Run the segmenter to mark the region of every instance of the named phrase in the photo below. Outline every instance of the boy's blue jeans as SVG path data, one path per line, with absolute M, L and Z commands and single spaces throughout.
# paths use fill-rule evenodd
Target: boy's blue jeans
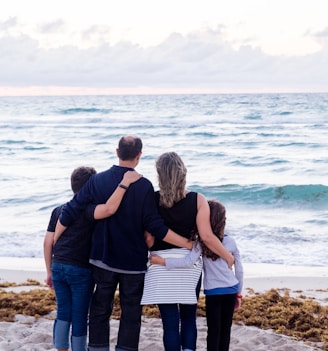
M 75 342 L 72 343 L 72 350 L 74 351 L 74 344 L 81 344 L 82 340 L 86 339 L 87 331 L 89 306 L 94 286 L 92 274 L 92 269 L 54 262 L 52 264 L 52 279 L 56 295 L 57 309 L 57 314 L 54 326 L 54 344 L 57 349 L 65 349 L 69 348 L 69 331 L 72 326 L 72 338 Z

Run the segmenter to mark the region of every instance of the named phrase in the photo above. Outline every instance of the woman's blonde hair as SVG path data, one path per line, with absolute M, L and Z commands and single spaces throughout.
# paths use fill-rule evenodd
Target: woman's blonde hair
M 157 159 L 156 164 L 156 168 L 158 176 L 160 198 L 159 202 L 160 206 L 167 208 L 171 208 L 174 204 L 184 198 L 185 198 L 185 194 L 186 178 L 187 170 L 182 160 L 178 154 L 174 152 L 168 152 L 163 154 Z

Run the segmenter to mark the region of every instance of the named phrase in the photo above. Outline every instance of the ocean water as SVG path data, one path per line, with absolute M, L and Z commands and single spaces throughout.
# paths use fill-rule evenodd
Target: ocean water
M 328 94 L 224 94 L 218 95 L 167 95 L 111 96 L 7 97 L 0 97 L 0 150 L 1 156 L 0 179 L 1 188 L 0 207 L 1 222 L 0 229 L 0 256 L 29 257 L 42 257 L 43 239 L 52 209 L 71 198 L 70 174 L 75 167 L 83 165 L 94 166 L 98 172 L 118 163 L 115 152 L 119 138 L 123 135 L 131 134 L 140 136 L 144 142 L 143 155 L 137 170 L 152 181 L 157 190 L 157 180 L 154 166 L 156 158 L 164 151 L 176 151 L 183 159 L 188 169 L 187 182 L 189 189 L 203 193 L 208 198 L 216 198 L 225 204 L 227 211 L 227 224 L 226 231 L 237 240 L 244 263 L 269 263 L 295 265 L 324 266 L 328 265 L 328 138 Z

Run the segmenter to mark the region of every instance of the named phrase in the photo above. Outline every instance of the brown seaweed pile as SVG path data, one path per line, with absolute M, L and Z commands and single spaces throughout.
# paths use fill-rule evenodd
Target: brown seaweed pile
M 14 321 L 15 315 L 21 314 L 29 316 L 33 316 L 37 318 L 41 316 L 45 316 L 56 309 L 55 296 L 53 291 L 46 289 L 33 289 L 29 291 L 24 291 L 17 293 L 6 291 L 0 288 L 0 321 L 5 321 L 10 322 Z
M 290 296 L 290 292 L 287 288 L 281 291 L 272 289 L 263 294 L 256 294 L 243 299 L 242 306 L 239 311 L 235 313 L 234 319 L 235 323 L 240 323 L 250 326 L 255 326 L 262 329 L 272 329 L 275 333 L 287 335 L 297 340 L 318 343 L 321 345 L 321 349 L 328 350 L 328 306 L 323 306 L 313 300 L 301 295 L 297 298 Z
M 264 293 L 258 294 L 251 290 L 248 291 L 248 296 L 243 299 L 241 309 L 234 314 L 234 323 L 250 326 L 254 326 L 263 329 L 271 329 L 277 333 L 289 336 L 297 340 L 316 343 L 322 350 L 328 350 L 328 306 L 323 306 L 313 300 L 301 295 L 298 297 L 291 297 L 288 289 L 280 290 L 272 289 Z M 17 293 L 1 289 L 10 286 L 18 286 L 15 284 L 0 285 L 0 321 L 14 321 L 15 314 L 20 314 L 37 317 L 47 315 L 56 309 L 55 296 L 52 290 L 39 287 Z M 153 305 L 143 307 L 143 316 L 150 318 L 159 318 L 159 312 L 157 306 Z M 204 297 L 200 297 L 198 307 L 198 316 L 205 316 L 205 304 Z M 117 295 L 114 307 L 112 318 L 120 318 L 119 298 Z M 29 281 L 21 285 L 39 285 L 39 283 L 33 281 Z

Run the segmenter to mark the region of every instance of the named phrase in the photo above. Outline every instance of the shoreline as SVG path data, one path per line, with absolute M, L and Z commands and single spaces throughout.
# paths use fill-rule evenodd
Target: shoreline
M 327 267 L 319 266 L 291 266 L 271 264 L 247 263 L 242 265 L 244 266 L 244 281 L 243 296 L 251 296 L 255 293 L 263 293 L 271 289 L 289 290 L 291 296 L 297 296 L 301 293 L 306 296 L 315 300 L 323 305 L 328 305 L 328 272 Z M 43 286 L 45 286 L 46 271 L 43 258 L 0 257 L 0 284 L 5 282 L 21 284 L 30 279 L 38 281 Z M 5 288 L 14 292 L 32 289 L 39 286 L 22 286 Z
M 259 263 L 244 263 L 244 295 L 248 289 L 252 289 L 256 292 L 263 292 L 272 288 L 280 289 L 303 290 L 323 290 L 328 288 L 328 271 L 327 267 L 321 266 L 291 266 L 275 264 Z M 46 277 L 45 263 L 43 258 L 16 257 L 0 257 L 0 282 L 14 282 L 18 284 L 24 282 L 28 279 L 32 279 L 38 281 L 43 284 Z
M 319 277 L 328 277 L 328 271 L 326 266 L 302 266 L 278 264 L 262 263 L 243 263 L 245 276 L 248 278 L 256 277 L 277 276 L 298 276 L 303 277 L 309 275 Z M 12 257 L 2 256 L 0 259 L 0 270 L 17 270 L 35 272 L 45 272 L 45 264 L 43 258 L 21 257 Z

